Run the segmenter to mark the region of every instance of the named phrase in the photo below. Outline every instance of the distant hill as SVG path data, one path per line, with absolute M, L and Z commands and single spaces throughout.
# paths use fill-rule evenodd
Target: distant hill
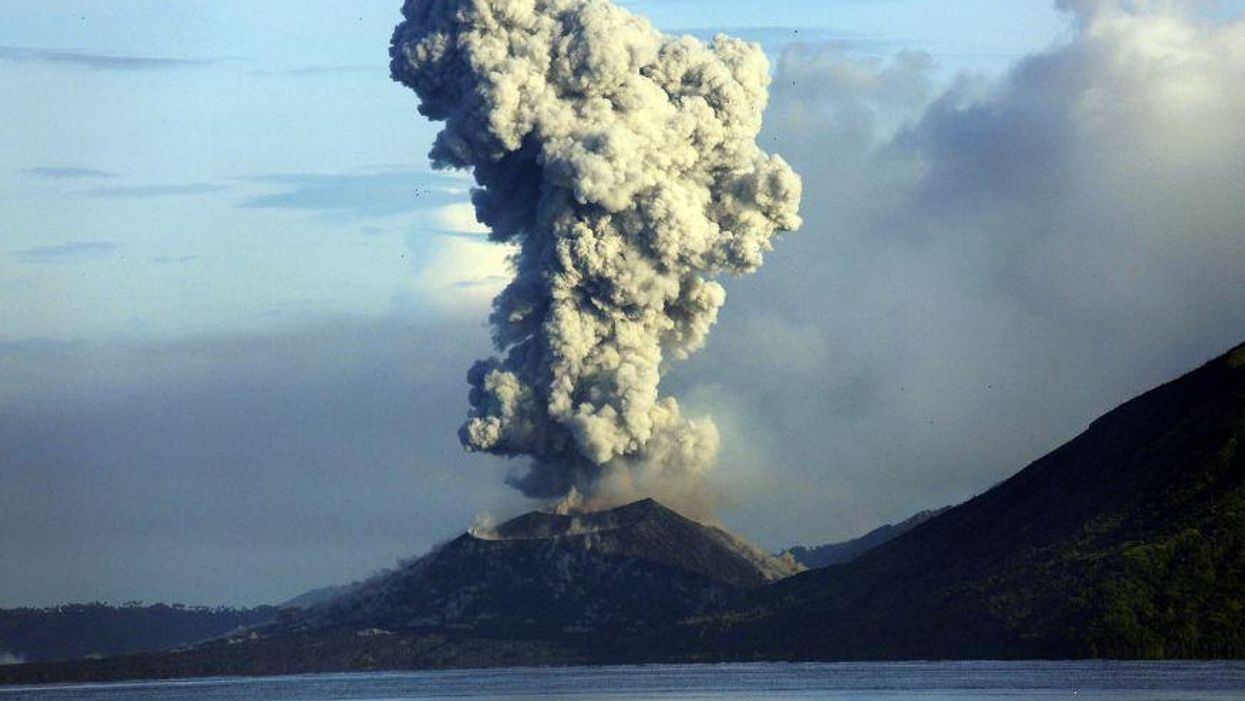
M 249 609 L 188 607 L 178 605 L 130 605 L 118 607 L 97 603 L 41 608 L 0 609 L 0 656 L 10 662 L 31 662 L 79 659 L 91 656 L 105 656 L 178 647 L 220 636 L 239 628 L 269 622 L 275 618 L 278 610 L 272 606 Z
M 869 551 L 890 541 L 926 521 L 949 510 L 950 506 L 922 511 L 897 524 L 886 524 L 850 540 L 818 546 L 793 546 L 786 551 L 799 563 L 809 569 L 814 569 L 849 562 Z
M 1135 398 L 1093 422 L 1085 432 L 996 487 L 852 561 L 799 575 L 757 593 L 750 606 L 685 628 L 683 638 L 662 637 L 680 655 L 850 659 L 871 658 L 1010 658 L 1014 657 L 1245 658 L 1245 344 L 1178 379 Z

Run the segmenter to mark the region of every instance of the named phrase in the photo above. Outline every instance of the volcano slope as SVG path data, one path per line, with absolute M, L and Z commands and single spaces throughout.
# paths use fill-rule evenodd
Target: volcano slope
M 1244 344 L 1188 374 L 1137 397 L 1096 420 L 1082 434 L 994 488 L 849 563 L 806 572 L 756 592 L 747 607 L 680 627 L 681 634 L 661 637 L 670 653 L 687 658 L 879 659 L 884 658 L 1240 658 L 1245 655 L 1245 351 Z
M 626 634 L 649 630 L 690 615 L 703 614 L 739 601 L 743 592 L 794 573 L 798 565 L 769 556 L 723 530 L 691 521 L 650 498 L 607 511 L 570 515 L 530 512 L 489 531 L 464 534 L 399 570 L 369 582 L 357 590 L 272 628 L 270 634 L 341 628 L 404 631 L 465 630 L 494 637 L 536 637 L 553 639 L 580 634 Z
M 68 663 L 0 666 L 0 682 L 271 674 L 368 669 L 558 664 L 623 660 L 617 641 L 637 639 L 688 617 L 703 616 L 743 603 L 746 593 L 802 569 L 793 560 L 774 558 L 721 529 L 692 521 L 648 498 L 610 511 L 570 515 L 530 512 L 485 533 L 465 533 L 399 569 L 373 579 L 328 602 L 302 610 L 287 609 L 277 622 L 179 651 Z

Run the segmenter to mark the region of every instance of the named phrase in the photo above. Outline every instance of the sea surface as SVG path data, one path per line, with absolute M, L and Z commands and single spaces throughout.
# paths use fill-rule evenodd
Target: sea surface
M 918 663 L 774 663 L 703 665 L 662 665 L 358 673 L 252 678 L 221 678 L 140 682 L 0 687 L 0 701 L 326 701 L 347 700 L 388 701 L 447 698 L 460 699 L 837 699 L 860 701 L 926 698 L 937 701 L 971 701 L 1002 699 L 1144 700 L 1148 701 L 1245 699 L 1245 662 L 926 662 Z

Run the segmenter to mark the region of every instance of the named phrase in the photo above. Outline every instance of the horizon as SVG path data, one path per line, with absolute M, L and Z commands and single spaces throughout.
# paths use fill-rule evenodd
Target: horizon
M 504 247 L 487 243 L 468 202 L 469 175 L 433 171 L 425 157 L 436 131 L 383 62 L 398 3 L 329 7 L 281 3 L 241 9 L 205 3 L 107 2 L 85 13 L 70 2 L 19 2 L 0 34 L 1 82 L 22 100 L 5 124 L 0 275 L 5 297 L 0 332 L 0 527 L 3 531 L 0 607 L 136 601 L 238 606 L 280 602 L 312 588 L 356 581 L 467 530 L 480 513 L 506 518 L 541 507 L 505 484 L 517 463 L 462 451 L 455 434 L 468 411 L 466 369 L 490 350 L 483 320 L 507 273 Z M 1245 208 L 1232 186 L 1245 176 L 1245 101 L 1231 89 L 1244 76 L 1245 2 L 1153 4 L 1127 10 L 1114 2 L 935 3 L 669 2 L 621 2 L 666 32 L 735 33 L 763 44 L 773 77 L 761 141 L 804 177 L 803 227 L 780 240 L 755 275 L 724 278 L 729 298 L 706 348 L 662 379 L 692 415 L 713 415 L 724 437 L 713 486 L 722 493 L 721 523 L 767 550 L 840 541 L 979 494 L 1077 434 L 1095 417 L 1245 341 L 1245 288 L 1238 282 Z

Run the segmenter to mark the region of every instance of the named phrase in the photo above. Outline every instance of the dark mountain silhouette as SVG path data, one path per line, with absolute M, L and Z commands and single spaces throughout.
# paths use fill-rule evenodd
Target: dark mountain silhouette
M 679 640 L 664 636 L 678 654 L 850 659 L 868 658 L 1163 657 L 1245 658 L 1245 348 L 1244 344 L 1184 376 L 1139 396 L 1093 422 L 1082 434 L 994 488 L 849 563 L 807 572 L 758 592 L 751 605 L 686 629 Z
M 859 537 L 845 541 L 817 546 L 793 546 L 786 551 L 799 563 L 808 569 L 814 569 L 849 562 L 866 553 L 898 537 L 924 522 L 949 510 L 949 506 L 936 509 L 924 510 L 896 524 L 887 524 L 874 529 Z

